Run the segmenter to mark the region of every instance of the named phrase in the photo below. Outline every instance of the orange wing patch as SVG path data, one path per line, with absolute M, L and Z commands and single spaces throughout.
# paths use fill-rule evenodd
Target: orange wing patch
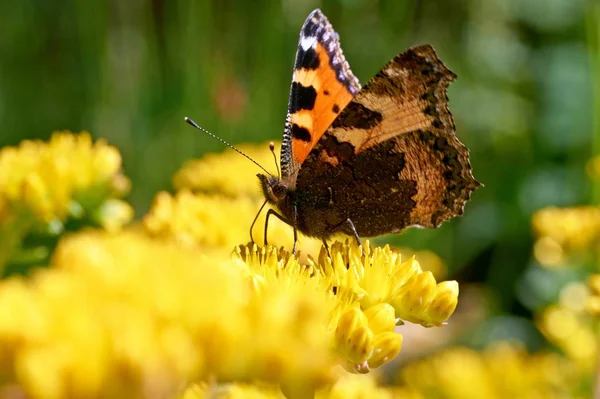
M 317 9 L 310 14 L 301 29 L 295 63 L 281 150 L 281 174 L 291 187 L 295 184 L 295 180 L 302 163 L 327 129 L 360 89 L 360 83 L 353 74 L 342 52 L 338 35 L 322 12 Z
M 292 140 L 292 151 L 294 160 L 298 165 L 304 161 L 314 146 L 339 114 L 353 98 L 352 93 L 338 80 L 335 69 L 331 67 L 331 61 L 330 56 L 321 44 L 317 42 L 316 49 L 319 65 L 316 69 L 301 68 L 294 71 L 291 97 L 290 117 Z

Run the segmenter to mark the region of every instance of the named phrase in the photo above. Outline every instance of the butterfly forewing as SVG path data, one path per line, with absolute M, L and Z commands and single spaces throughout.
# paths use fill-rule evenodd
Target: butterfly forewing
M 303 162 L 323 134 L 360 88 L 360 83 L 350 70 L 340 46 L 339 37 L 320 10 L 314 10 L 306 20 L 301 30 L 294 70 L 281 152 L 281 166 L 283 178 L 294 177 Z

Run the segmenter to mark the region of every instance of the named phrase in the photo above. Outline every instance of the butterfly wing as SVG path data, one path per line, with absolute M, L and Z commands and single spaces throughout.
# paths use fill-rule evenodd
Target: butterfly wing
M 472 176 L 468 150 L 456 137 L 454 121 L 447 107 L 446 89 L 456 76 L 440 61 L 432 47 L 427 45 L 413 48 L 395 57 L 372 79 L 361 89 L 321 138 L 303 164 L 298 174 L 297 187 L 301 201 L 308 202 L 308 197 L 317 198 L 314 208 L 307 203 L 302 204 L 311 214 L 305 218 L 324 218 L 327 226 L 320 228 L 320 233 L 350 217 L 359 235 L 372 236 L 399 231 L 410 225 L 436 227 L 442 222 L 463 212 L 464 206 L 472 191 L 480 185 Z
M 317 8 L 307 18 L 301 30 L 295 62 L 285 127 L 281 151 L 281 166 L 283 178 L 295 177 L 300 165 L 306 158 L 311 150 L 338 115 L 346 106 L 360 89 L 360 84 L 357 78 L 353 75 L 340 47 L 339 37 L 323 13 Z

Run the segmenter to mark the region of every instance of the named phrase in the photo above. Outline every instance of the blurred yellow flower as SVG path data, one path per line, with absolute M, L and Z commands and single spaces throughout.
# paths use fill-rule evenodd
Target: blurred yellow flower
M 202 159 L 188 161 L 175 174 L 173 178 L 173 185 L 178 190 L 186 189 L 195 192 L 218 194 L 230 197 L 248 197 L 263 200 L 262 194 L 256 174 L 262 172 L 258 167 L 254 165 L 246 158 L 231 149 L 227 149 L 221 153 L 204 155 Z M 268 170 L 272 170 L 275 175 L 276 167 L 274 159 L 269 147 L 269 143 L 261 144 L 243 144 L 236 147 Z M 276 148 L 281 146 L 277 143 Z
M 228 384 L 215 384 L 211 385 L 207 384 L 195 384 L 187 388 L 177 399 L 209 399 L 213 398 L 226 399 L 286 399 L 279 388 L 275 386 L 260 384 L 226 383 Z
M 365 398 L 374 399 L 391 399 L 396 397 L 390 388 L 379 386 L 377 379 L 373 374 L 365 375 L 343 373 L 336 381 L 333 385 L 322 389 L 316 392 L 315 399 L 361 399 Z
M 52 259 L 52 268 L 38 272 L 27 282 L 17 277 L 0 282 L 0 367 L 3 371 L 0 388 L 17 385 L 24 395 L 31 398 L 146 397 L 165 397 L 174 395 L 186 381 L 215 378 L 221 381 L 264 381 L 283 384 L 292 390 L 313 389 L 331 380 L 330 370 L 336 361 L 330 353 L 326 328 L 331 296 L 317 286 L 300 282 L 290 286 L 291 279 L 271 283 L 257 290 L 237 263 L 228 258 L 205 257 L 195 250 L 155 240 L 130 232 L 115 234 L 93 231 L 74 235 L 62 241 Z M 273 263 L 277 256 L 266 260 Z
M 541 265 L 556 265 L 562 261 L 565 253 L 589 249 L 596 241 L 600 235 L 600 208 L 593 206 L 580 206 L 582 207 L 564 208 L 549 207 L 538 211 L 532 216 L 532 226 L 538 238 L 534 248 L 534 254 Z
M 17 147 L 5 147 L 0 150 L 0 194 L 3 206 L 26 207 L 40 222 L 49 223 L 56 219 L 63 221 L 72 212 L 78 212 L 79 206 L 85 210 L 94 209 L 103 203 L 106 198 L 113 196 L 119 197 L 127 193 L 129 187 L 120 171 L 121 167 L 121 158 L 117 149 L 109 145 L 103 140 L 93 141 L 88 132 L 73 134 L 69 132 L 58 132 L 53 134 L 49 142 L 33 141 L 25 140 Z
M 539 329 L 549 341 L 555 345 L 570 359 L 585 370 L 591 371 L 595 365 L 597 360 L 598 346 L 597 336 L 592 321 L 589 316 L 583 309 L 575 310 L 562 305 L 551 305 L 537 316 L 537 324 Z
M 149 212 L 143 219 L 144 230 L 153 237 L 175 241 L 187 246 L 211 247 L 223 249 L 228 252 L 238 244 L 250 241 L 250 235 L 249 228 L 263 201 L 249 197 L 243 197 L 233 198 L 217 194 L 193 193 L 185 188 L 174 195 L 164 192 L 158 193 Z M 269 237 L 270 243 L 279 246 L 291 246 L 293 242 L 293 228 L 272 217 L 269 227 Z M 318 253 L 322 243 L 317 240 L 300 236 L 297 249 L 303 253 Z M 261 245 L 263 241 L 266 211 L 264 209 L 254 226 L 253 237 Z
M 317 390 L 314 394 L 314 399 L 389 399 L 396 398 L 392 389 L 388 387 L 378 386 L 377 379 L 372 374 L 368 375 L 350 374 L 342 371 L 339 374 L 336 382 L 329 386 Z M 208 384 L 195 384 L 186 389 L 179 399 L 197 399 L 212 398 L 216 397 L 225 399 L 250 399 L 254 398 L 259 399 L 285 399 L 286 397 L 277 386 L 261 384 L 249 384 L 231 383 L 229 384 L 210 385 Z
M 133 210 L 130 205 L 119 199 L 129 191 L 129 181 L 121 172 L 121 158 L 117 149 L 109 145 L 103 140 L 93 142 L 89 133 L 85 132 L 75 134 L 68 132 L 58 132 L 53 134 L 49 142 L 24 140 L 18 147 L 5 147 L 0 150 L 0 266 L 9 262 L 22 241 L 31 233 L 54 236 L 60 234 L 64 229 L 65 223 L 72 219 L 86 221 L 88 225 L 95 224 L 115 231 L 133 218 Z
M 577 381 L 580 376 L 569 360 L 552 353 L 529 354 L 519 345 L 500 341 L 481 352 L 462 347 L 451 348 L 427 358 L 409 364 L 401 369 L 398 376 L 399 391 L 403 397 L 424 398 L 517 398 L 567 398 L 576 397 Z

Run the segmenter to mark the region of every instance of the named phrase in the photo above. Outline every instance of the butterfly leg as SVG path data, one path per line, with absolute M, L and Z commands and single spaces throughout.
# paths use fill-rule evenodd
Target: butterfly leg
M 354 237 L 358 246 L 362 245 L 358 234 L 353 223 L 349 217 L 348 219 L 347 219 L 343 222 L 332 228 L 331 231 L 333 233 L 337 232 L 341 232 L 350 235 Z M 362 250 L 364 256 L 364 247 Z
M 352 221 L 349 218 L 345 220 L 347 221 L 342 222 L 335 230 L 341 231 L 354 237 L 358 246 L 362 245 L 358 234 Z
M 294 241 L 292 253 L 292 255 L 295 255 L 296 253 L 296 248 L 298 240 L 297 239 L 297 231 L 296 227 L 293 227 Z
M 253 221 L 250 227 L 250 234 L 251 242 L 254 243 L 255 243 L 254 239 L 253 238 L 253 229 L 256 222 L 257 221 L 260 214 L 267 203 L 267 200 L 265 200 L 260 208 Z M 266 240 L 265 243 L 266 245 Z
M 266 216 L 264 234 L 264 246 L 268 245 L 267 236 L 267 235 L 269 220 L 270 215 L 273 215 L 285 223 L 289 225 L 293 225 L 281 215 L 276 212 L 275 210 L 271 209 L 270 208 L 267 212 Z M 294 241 L 296 242 L 297 241 L 296 236 L 296 230 L 294 227 Z M 294 249 L 295 247 L 295 243 L 294 244 Z
M 322 241 L 323 245 L 326 250 L 327 254 L 329 257 L 330 259 L 331 257 L 331 256 L 330 252 L 329 247 L 325 239 L 322 239 Z
M 298 239 L 297 238 L 296 220 L 297 214 L 297 208 L 295 202 L 293 208 L 293 216 L 294 222 L 292 226 L 293 226 L 293 230 L 294 242 L 293 246 L 292 255 L 295 255 L 296 253 L 296 248 Z

